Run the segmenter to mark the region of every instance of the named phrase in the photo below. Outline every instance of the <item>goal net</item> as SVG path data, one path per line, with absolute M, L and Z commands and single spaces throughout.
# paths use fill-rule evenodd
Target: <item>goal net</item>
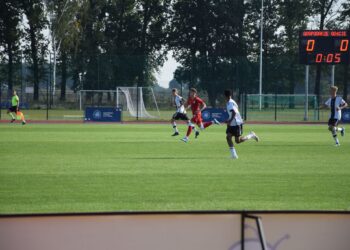
M 81 90 L 79 93 L 79 106 L 81 111 L 87 107 L 118 107 L 125 111 L 126 116 L 141 118 L 155 118 L 159 117 L 159 111 L 158 106 L 154 92 L 151 87 L 117 87 L 116 90 Z
M 154 118 L 159 117 L 159 110 L 158 106 L 153 89 L 149 87 L 116 87 L 116 93 L 117 97 L 116 98 L 117 106 L 122 108 L 123 110 L 128 112 L 131 117 L 146 118 Z

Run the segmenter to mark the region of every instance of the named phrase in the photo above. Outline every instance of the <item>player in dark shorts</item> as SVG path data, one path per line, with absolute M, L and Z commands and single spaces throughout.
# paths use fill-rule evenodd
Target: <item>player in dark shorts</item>
M 238 159 L 238 156 L 235 148 L 233 142 L 232 137 L 234 137 L 237 144 L 239 144 L 251 139 L 253 139 L 258 142 L 259 141 L 259 137 L 252 131 L 247 135 L 246 136 L 242 136 L 243 132 L 243 120 L 240 114 L 237 103 L 232 99 L 232 95 L 230 90 L 225 90 L 224 93 L 225 99 L 227 103 L 226 106 L 227 112 L 229 116 L 228 120 L 226 121 L 227 125 L 226 134 L 226 140 L 228 144 L 232 159 Z
M 176 120 L 181 120 L 188 121 L 189 119 L 187 115 L 188 114 L 180 113 L 176 112 L 176 114 L 175 112 L 172 118 L 172 122 Z
M 184 105 L 185 101 L 184 98 L 179 95 L 178 96 L 178 91 L 175 87 L 173 90 L 172 88 L 172 94 L 174 97 L 174 103 L 176 107 L 176 111 L 173 115 L 171 120 L 171 124 L 172 124 L 174 130 L 174 134 L 171 136 L 178 136 L 179 134 L 179 132 L 177 128 L 176 120 L 180 120 L 187 121 L 187 123 L 190 123 L 190 120 L 187 115 L 186 112 Z
M 16 120 L 14 114 L 13 116 L 13 112 L 15 115 L 20 117 L 23 125 L 27 124 L 26 123 L 23 113 L 19 110 L 19 97 L 17 95 L 15 90 L 13 90 L 13 95 L 11 101 L 11 106 L 6 113 L 10 115 L 12 119 L 11 118 L 11 123 L 12 123 Z
M 333 139 L 334 138 L 335 142 L 335 146 L 340 146 L 339 140 L 337 136 L 337 134 L 338 130 L 341 134 L 343 137 L 345 134 L 345 128 L 343 127 L 338 127 L 338 124 L 341 119 L 341 114 L 342 116 L 341 110 L 347 107 L 348 105 L 343 99 L 342 97 L 338 96 L 337 97 L 337 92 L 338 88 L 335 86 L 331 86 L 330 89 L 330 98 L 325 102 L 324 106 L 330 108 L 331 113 L 330 114 L 328 122 L 328 129 L 332 134 Z
M 243 135 L 243 126 L 241 125 L 238 125 L 234 126 L 227 126 L 226 133 L 227 134 L 231 134 L 233 137 L 238 138 Z

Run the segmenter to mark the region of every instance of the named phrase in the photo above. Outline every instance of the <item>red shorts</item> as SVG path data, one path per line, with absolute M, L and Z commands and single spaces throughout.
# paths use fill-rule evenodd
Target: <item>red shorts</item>
M 199 126 L 201 125 L 203 121 L 202 122 L 202 117 L 201 113 L 198 113 L 194 115 L 193 116 L 191 120 L 191 121 L 193 124 L 197 124 Z

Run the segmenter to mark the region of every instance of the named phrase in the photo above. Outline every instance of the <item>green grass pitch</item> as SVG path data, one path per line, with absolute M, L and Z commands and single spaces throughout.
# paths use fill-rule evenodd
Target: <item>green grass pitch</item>
M 236 147 L 240 158 L 236 160 L 229 159 L 229 153 L 225 138 L 225 126 L 211 126 L 195 140 L 193 136 L 188 144 L 181 142 L 179 137 L 171 137 L 172 129 L 170 125 L 118 125 L 82 124 L 78 125 L 30 124 L 23 126 L 16 124 L 0 124 L 0 214 L 24 213 L 98 212 L 103 211 L 230 210 L 350 210 L 350 133 L 341 139 L 341 147 L 333 147 L 334 142 L 325 125 L 245 125 L 245 134 L 250 130 L 254 130 L 261 138 L 261 142 L 249 141 Z M 186 129 L 185 125 L 179 125 L 180 131 L 183 135 Z

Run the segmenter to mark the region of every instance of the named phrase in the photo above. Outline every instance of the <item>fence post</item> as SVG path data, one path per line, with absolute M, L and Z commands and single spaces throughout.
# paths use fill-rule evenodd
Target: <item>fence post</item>
M 241 93 L 240 96 L 240 100 L 239 98 L 240 102 L 239 104 L 242 110 L 242 118 L 245 119 L 245 115 L 244 104 L 244 94 Z
M 46 96 L 47 94 L 46 100 L 47 98 L 46 103 L 46 120 L 48 120 L 48 114 L 49 110 L 48 112 L 49 108 L 49 80 L 51 79 L 48 79 L 47 82 L 47 91 Z
M 317 118 L 317 113 L 318 109 L 317 104 L 317 96 L 314 96 L 313 100 L 314 98 L 314 119 L 316 122 Z
M 137 102 L 136 113 L 136 120 L 139 120 L 139 83 L 137 83 L 136 92 L 137 101 L 136 99 Z
M 275 116 L 274 117 L 276 122 L 277 120 L 277 93 L 275 93 L 275 102 L 274 100 L 275 106 Z
M 246 92 L 244 95 L 244 112 L 245 110 L 244 115 L 244 120 L 245 120 L 249 119 L 247 118 L 248 116 L 247 101 L 248 97 L 247 99 L 248 96 Z
M 82 92 L 83 91 L 79 90 L 79 104 L 80 112 L 82 109 Z
M 116 107 L 119 108 L 119 90 L 117 86 L 116 89 Z
M 0 120 L 1 120 L 2 106 L 2 86 L 0 83 Z
M 309 82 L 309 65 L 306 65 L 305 70 L 305 98 L 304 115 L 304 121 L 307 121 L 308 119 L 308 90 L 309 86 L 308 88 Z

